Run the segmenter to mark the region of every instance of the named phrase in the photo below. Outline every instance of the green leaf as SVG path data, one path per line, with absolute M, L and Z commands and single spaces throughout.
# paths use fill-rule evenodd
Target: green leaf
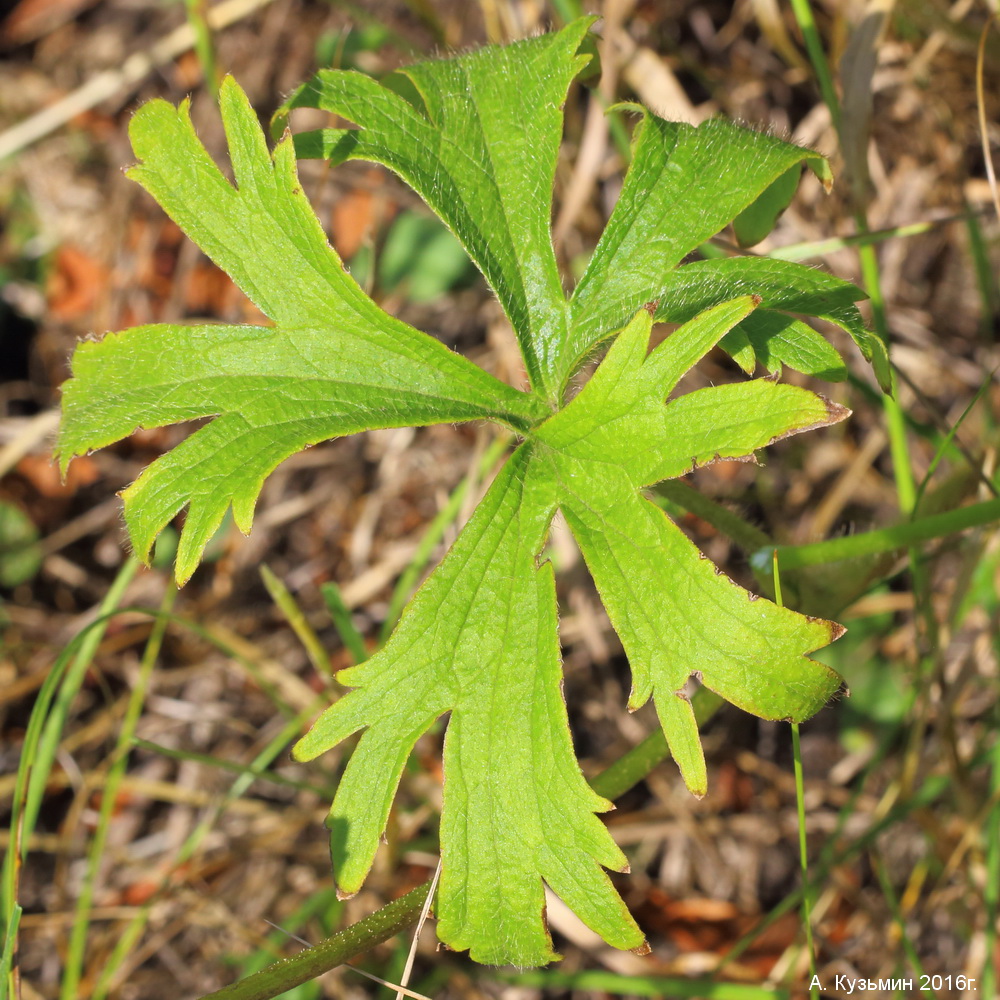
M 17 506 L 0 500 L 0 586 L 12 588 L 31 579 L 38 572 L 43 560 L 38 530 L 32 520 Z
M 177 580 L 187 580 L 231 503 L 238 527 L 248 533 L 263 480 L 284 458 L 315 442 L 365 429 L 491 418 L 522 429 L 541 413 L 538 402 L 510 388 L 433 339 L 381 311 L 347 275 L 299 187 L 290 140 L 284 140 L 269 156 L 260 127 L 242 92 L 230 78 L 222 85 L 222 109 L 237 188 L 225 179 L 195 135 L 186 103 L 177 109 L 160 100 L 147 103 L 133 118 L 129 134 L 142 164 L 129 171 L 276 324 L 273 328 L 217 325 L 140 327 L 81 345 L 74 356 L 73 377 L 64 388 L 64 417 L 59 444 L 62 467 L 74 456 L 128 436 L 138 427 L 154 427 L 206 417 L 216 418 L 150 466 L 124 493 L 126 515 L 137 554 L 146 560 L 156 534 L 186 505 L 188 509 L 177 560 Z
M 854 285 L 807 266 L 761 257 L 737 257 L 691 263 L 673 271 L 657 305 L 656 320 L 684 322 L 708 307 L 749 292 L 760 297 L 764 308 L 751 314 L 720 344 L 748 371 L 752 371 L 755 360 L 773 371 L 783 362 L 793 369 L 835 381 L 846 379 L 846 369 L 836 350 L 808 325 L 786 313 L 808 314 L 838 325 L 851 335 L 868 358 L 885 352 L 881 340 L 865 328 L 854 302 L 865 295 Z
M 634 678 L 629 707 L 636 710 L 652 695 L 671 750 L 690 789 L 700 795 L 706 791 L 705 766 L 694 717 L 683 688 L 691 675 L 734 704 L 763 717 L 800 720 L 814 714 L 839 687 L 839 677 L 828 668 L 802 656 L 835 640 L 843 630 L 832 623 L 804 617 L 746 592 L 720 573 L 657 507 L 640 496 L 641 487 L 678 476 L 716 459 L 745 456 L 779 438 L 843 419 L 849 412 L 805 390 L 764 380 L 699 390 L 662 405 L 684 365 L 673 362 L 692 341 L 701 349 L 747 315 L 753 301 L 744 298 L 709 311 L 676 332 L 644 361 L 650 326 L 649 315 L 642 311 L 618 339 L 595 375 L 573 402 L 536 432 L 554 449 L 554 475 L 563 488 L 559 501 L 628 655 Z M 608 440 L 619 438 L 616 460 L 594 458 L 608 455 Z
M 694 392 L 664 405 L 665 398 L 685 371 L 755 307 L 749 296 L 709 311 L 677 331 L 646 359 L 651 317 L 641 311 L 574 402 L 539 426 L 512 456 L 452 549 L 413 600 L 386 646 L 362 665 L 338 673 L 339 682 L 356 689 L 332 705 L 294 749 L 297 759 L 309 760 L 365 727 L 329 814 L 335 871 L 341 892 L 356 893 L 370 868 L 405 761 L 415 742 L 441 714 L 451 711 L 445 742 L 445 795 L 441 829 L 443 868 L 437 913 L 442 941 L 488 963 L 541 964 L 555 957 L 542 918 L 544 880 L 591 927 L 616 947 L 639 947 L 643 938 L 599 866 L 624 870 L 625 860 L 592 814 L 609 806 L 588 789 L 574 760 L 560 688 L 556 609 L 551 564 L 539 564 L 554 511 L 561 508 L 578 541 L 629 656 L 635 678 L 631 708 L 653 696 L 672 751 L 691 790 L 705 792 L 705 767 L 693 714 L 682 688 L 693 673 L 729 700 L 766 717 L 803 719 L 820 708 L 841 683 L 831 670 L 803 656 L 838 636 L 840 626 L 796 614 L 747 593 L 719 574 L 663 513 L 640 495 L 642 487 L 722 457 L 744 456 L 778 438 L 842 419 L 848 412 L 805 390 L 764 380 Z
M 570 304 L 562 290 L 549 236 L 552 181 L 566 90 L 584 60 L 577 54 L 589 20 L 554 35 L 406 70 L 409 89 L 342 72 L 322 76 L 288 105 L 322 101 L 361 127 L 312 139 L 341 159 L 354 155 L 386 163 L 420 190 L 487 276 L 516 327 L 533 385 L 531 394 L 516 391 L 374 305 L 345 271 L 299 189 L 289 135 L 271 152 L 240 88 L 227 79 L 220 98 L 236 185 L 222 175 L 193 131 L 187 110 L 152 101 L 133 119 L 132 139 L 141 164 L 130 172 L 273 321 L 274 326 L 156 325 L 115 333 L 78 349 L 65 391 L 61 462 L 144 428 L 202 419 L 207 423 L 153 464 L 125 491 L 126 517 L 137 552 L 147 555 L 155 535 L 187 506 L 176 575 L 185 580 L 230 505 L 238 525 L 247 531 L 263 480 L 283 458 L 316 441 L 369 428 L 486 419 L 511 427 L 521 441 L 441 564 L 414 597 L 383 649 L 337 676 L 349 688 L 295 748 L 303 761 L 361 732 L 330 811 L 331 843 L 338 889 L 357 892 L 373 862 L 405 763 L 418 739 L 445 713 L 442 873 L 437 913 L 440 938 L 483 962 L 535 965 L 555 958 L 543 915 L 546 883 L 605 941 L 620 948 L 641 948 L 644 938 L 605 873 L 628 866 L 597 814 L 610 806 L 586 784 L 575 757 L 562 696 L 554 570 L 543 558 L 552 519 L 560 510 L 574 532 L 633 669 L 632 708 L 652 698 L 684 780 L 698 794 L 705 789 L 705 763 L 685 687 L 692 676 L 734 703 L 768 718 L 806 719 L 839 687 L 839 677 L 806 655 L 838 636 L 839 626 L 782 609 L 739 588 L 716 570 L 642 491 L 722 457 L 748 460 L 774 440 L 841 420 L 847 411 L 806 390 L 762 378 L 672 397 L 682 376 L 717 344 L 726 343 L 749 365 L 786 363 L 839 375 L 839 362 L 793 314 L 823 315 L 864 341 L 854 287 L 794 265 L 756 260 L 676 267 L 688 252 L 738 215 L 778 178 L 805 160 L 822 173 L 826 164 L 807 151 L 717 121 L 697 129 L 644 118 L 622 199 Z M 561 409 L 564 380 L 599 340 L 615 340 L 591 380 Z M 684 322 L 648 355 L 652 313 Z
M 451 232 L 444 228 L 433 216 L 404 212 L 394 222 L 388 233 L 378 258 L 379 283 L 382 290 L 388 292 L 402 287 L 412 302 L 427 302 L 439 298 L 448 291 L 476 277 L 477 273 L 463 249 Z
M 773 229 L 778 217 L 789 205 L 797 189 L 801 174 L 801 164 L 797 164 L 770 184 L 756 199 L 733 220 L 733 228 L 741 247 L 751 247 L 762 241 Z
M 750 316 L 719 344 L 751 375 L 755 361 L 768 370 L 779 373 L 782 364 L 801 372 L 830 381 L 844 381 L 848 375 L 847 368 L 838 352 L 829 342 L 806 323 L 787 314 L 762 309 Z M 741 361 L 737 354 L 745 349 L 749 350 L 749 366 Z M 730 339 L 742 335 L 743 340 Z
M 294 145 L 299 156 L 331 159 L 334 163 L 353 158 L 385 164 L 409 183 L 456 234 L 496 292 L 516 331 L 531 383 L 555 401 L 588 353 L 645 304 L 672 296 L 688 267 L 679 267 L 685 256 L 731 222 L 746 243 L 763 237 L 792 196 L 804 163 L 829 187 L 832 178 L 826 160 L 817 153 L 716 118 L 696 127 L 663 120 L 637 105 L 624 105 L 643 114 L 635 130 L 633 161 L 614 212 L 567 309 L 552 252 L 549 224 L 551 193 L 561 120 L 559 109 L 568 85 L 587 59 L 577 54 L 590 19 L 584 18 L 554 34 L 503 48 L 490 47 L 457 59 L 418 64 L 380 84 L 357 72 L 323 71 L 296 91 L 275 116 L 280 127 L 294 107 L 320 107 L 358 124 L 359 130 L 328 129 L 296 135 Z M 720 276 L 712 304 L 740 294 L 794 288 L 802 292 L 800 304 L 785 307 L 834 321 L 851 333 L 886 391 L 891 384 L 885 345 L 868 331 L 852 303 L 865 295 L 850 284 L 813 272 L 792 276 L 790 285 L 781 283 L 788 271 L 747 274 L 764 279 L 764 286 L 721 287 L 733 272 Z M 786 364 L 823 377 L 844 378 L 844 366 L 803 322 L 759 319 L 725 345 L 749 371 L 755 361 Z M 407 81 L 405 100 L 396 79 Z M 762 259 L 747 258 L 748 271 Z
M 571 301 L 571 328 L 560 357 L 559 376 L 568 377 L 593 346 L 620 327 L 641 307 L 662 298 L 670 290 L 674 270 L 687 254 L 725 227 L 775 181 L 804 162 L 826 181 L 829 177 L 829 167 L 820 155 L 763 133 L 747 130 L 721 119 L 711 119 L 697 127 L 664 120 L 636 105 L 629 106 L 643 115 L 633 137 L 633 159 L 616 207 Z M 751 287 L 741 291 L 763 294 Z
M 338 673 L 338 681 L 357 689 L 333 705 L 294 750 L 298 760 L 310 759 L 363 726 L 368 726 L 342 779 L 330 816 L 335 874 L 341 892 L 356 893 L 371 865 L 403 767 L 416 739 L 444 712 L 451 711 L 445 744 L 445 798 L 441 829 L 443 868 L 436 912 L 439 936 L 452 948 L 469 949 L 474 960 L 494 964 L 542 965 L 556 958 L 543 921 L 543 879 L 596 931 L 619 948 L 639 947 L 643 938 L 600 866 L 626 871 L 626 860 L 594 813 L 611 807 L 587 787 L 574 757 L 562 694 L 552 565 L 537 563 L 555 507 L 554 484 L 534 456 L 535 446 L 527 442 L 511 457 L 450 552 L 412 602 L 386 646 L 360 666 Z
M 552 188 L 562 129 L 562 106 L 570 83 L 590 57 L 575 55 L 595 18 L 580 18 L 558 32 L 503 47 L 490 46 L 458 58 L 417 64 L 400 71 L 420 96 L 418 108 L 387 87 L 357 72 L 324 70 L 294 93 L 276 115 L 280 124 L 294 107 L 317 107 L 337 114 L 359 126 L 359 131 L 328 130 L 296 136 L 297 155 L 381 162 L 410 184 L 455 233 L 495 291 L 516 332 L 532 384 L 550 396 L 557 353 L 566 336 L 567 306 L 552 245 L 550 223 Z

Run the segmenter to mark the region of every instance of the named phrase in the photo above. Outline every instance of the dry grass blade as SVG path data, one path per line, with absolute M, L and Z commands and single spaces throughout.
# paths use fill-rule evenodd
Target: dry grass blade
M 434 898 L 441 872 L 441 860 L 439 859 L 433 876 L 427 897 L 422 907 L 413 935 L 405 966 L 400 979 L 400 984 L 397 988 L 397 1000 L 402 1000 L 403 996 L 415 997 L 419 1000 L 428 1000 L 419 994 L 413 993 L 406 989 L 412 972 L 421 931 L 428 917 Z
M 996 25 L 997 15 L 994 11 L 988 18 L 981 32 L 977 49 L 976 70 L 976 93 L 979 127 L 985 168 L 997 218 L 1000 219 L 1000 195 L 994 169 L 986 115 L 984 84 L 984 69 L 986 42 L 990 29 Z

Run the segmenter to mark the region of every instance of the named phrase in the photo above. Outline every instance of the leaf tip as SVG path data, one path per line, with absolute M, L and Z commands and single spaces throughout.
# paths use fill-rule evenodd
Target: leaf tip
M 833 424 L 838 423 L 850 417 L 853 411 L 849 408 L 826 398 L 827 397 L 820 396 L 826 406 L 828 417 L 828 423 Z
M 637 688 L 633 680 L 633 685 L 630 691 L 627 706 L 628 713 L 633 713 L 645 705 L 652 693 L 652 687 L 644 684 L 642 688 Z
M 71 447 L 66 445 L 59 441 L 53 450 L 53 456 L 58 466 L 61 481 L 65 482 L 67 472 L 73 458 L 77 457 L 77 452 Z
M 685 783 L 689 791 L 696 799 L 701 800 L 706 796 L 708 790 L 707 783 L 695 782 L 689 782 L 685 779 Z
M 307 763 L 315 758 L 318 754 L 310 741 L 310 735 L 308 732 L 294 744 L 291 750 L 291 756 L 293 760 L 299 763 Z
M 198 558 L 184 557 L 178 555 L 175 565 L 175 570 L 174 575 L 176 584 L 178 588 L 183 587 L 191 578 L 198 565 Z M 149 548 L 141 557 L 144 564 L 148 565 L 149 561 Z
M 652 949 L 648 941 L 644 938 L 641 944 L 628 950 L 635 955 L 641 957 L 645 957 L 651 954 Z

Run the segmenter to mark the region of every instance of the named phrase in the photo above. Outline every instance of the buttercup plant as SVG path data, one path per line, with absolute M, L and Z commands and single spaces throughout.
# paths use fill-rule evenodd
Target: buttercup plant
M 442 874 L 435 907 L 440 940 L 484 963 L 544 964 L 556 958 L 544 919 L 544 882 L 611 945 L 641 949 L 644 938 L 604 870 L 627 871 L 627 861 L 596 814 L 611 807 L 585 783 L 573 751 L 562 692 L 554 573 L 542 555 L 553 516 L 563 512 L 632 665 L 631 710 L 653 698 L 670 750 L 690 790 L 704 794 L 707 770 L 685 685 L 691 676 L 733 703 L 764 718 L 803 721 L 839 688 L 839 676 L 806 655 L 838 638 L 840 625 L 798 614 L 744 591 L 715 568 L 662 511 L 643 498 L 643 488 L 716 460 L 749 456 L 779 438 L 841 421 L 848 411 L 810 391 L 763 377 L 668 398 L 683 375 L 717 344 L 746 370 L 791 368 L 830 379 L 846 377 L 843 359 L 800 315 L 821 316 L 848 331 L 885 385 L 889 367 L 881 341 L 866 330 L 855 306 L 857 287 L 803 266 L 755 256 L 683 263 L 687 255 L 730 223 L 745 244 L 761 239 L 792 195 L 803 165 L 828 182 L 828 164 L 816 153 L 718 119 L 697 127 L 666 121 L 637 105 L 632 161 L 617 206 L 573 294 L 564 291 L 550 236 L 552 191 L 567 89 L 589 57 L 577 54 L 593 19 L 580 19 L 555 34 L 409 67 L 382 84 L 355 71 L 324 71 L 293 94 L 276 119 L 279 131 L 291 109 L 308 105 L 334 112 L 358 127 L 282 136 L 272 152 L 242 90 L 228 78 L 219 97 L 236 185 L 226 180 L 194 133 L 187 108 L 153 100 L 136 113 L 129 132 L 139 164 L 128 171 L 273 322 L 271 327 L 159 324 L 127 330 L 78 347 L 64 395 L 60 463 L 143 428 L 214 418 L 148 468 L 122 495 L 136 554 L 148 559 L 155 536 L 186 508 L 176 564 L 177 582 L 187 581 L 228 508 L 246 533 L 263 480 L 282 460 L 311 443 L 372 429 L 486 419 L 515 432 L 519 442 L 451 549 L 410 603 L 387 643 L 370 659 L 337 675 L 347 689 L 294 748 L 296 759 L 309 761 L 357 731 L 364 731 L 342 778 L 329 818 L 335 879 L 343 895 L 358 891 L 371 865 L 405 763 L 417 739 L 445 714 Z M 514 389 L 378 307 L 347 274 L 298 185 L 295 156 L 371 160 L 396 171 L 455 233 L 496 294 L 517 336 L 530 384 Z M 566 390 L 584 362 L 610 344 L 595 373 L 568 403 Z M 683 324 L 649 352 L 651 324 L 660 320 Z

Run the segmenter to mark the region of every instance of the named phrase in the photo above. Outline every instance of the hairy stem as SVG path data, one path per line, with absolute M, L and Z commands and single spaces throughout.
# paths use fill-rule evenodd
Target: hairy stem
M 207 995 L 201 1000 L 269 1000 L 342 964 L 393 936 L 417 921 L 430 889 L 429 881 L 327 939 L 288 958 L 280 959 L 267 968 L 236 983 Z

